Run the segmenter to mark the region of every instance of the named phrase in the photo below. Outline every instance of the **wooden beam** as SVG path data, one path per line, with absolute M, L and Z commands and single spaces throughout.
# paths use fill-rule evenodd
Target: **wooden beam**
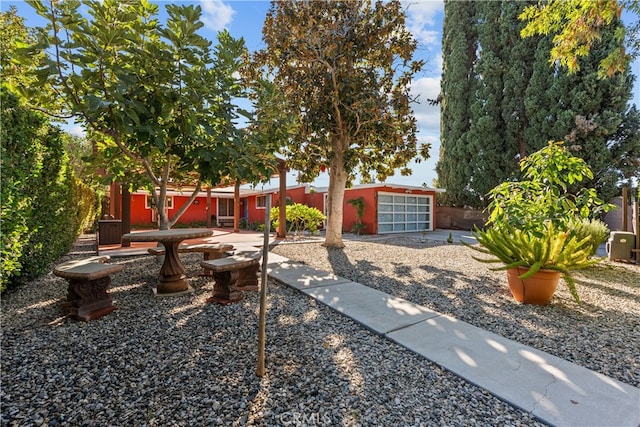
M 212 217 L 211 206 L 211 187 L 207 187 L 207 199 L 206 203 L 207 203 L 206 207 L 207 217 L 207 228 L 211 228 L 212 226 L 211 215 Z
M 285 162 L 278 162 L 279 182 L 279 226 L 277 232 L 277 238 L 286 238 L 286 189 L 287 187 L 286 182 L 286 178 L 287 166 Z
M 240 206 L 240 182 L 239 180 L 235 182 L 234 191 L 234 224 L 233 228 L 235 233 L 239 233 Z
M 633 251 L 635 254 L 635 263 L 640 265 L 640 210 L 639 212 L 640 206 L 640 201 L 636 196 L 633 208 L 635 227 L 635 250 Z
M 623 186 L 622 191 L 622 215 L 623 219 L 622 230 L 625 231 L 629 231 L 628 224 L 628 188 Z
M 122 221 L 121 225 L 122 231 L 121 230 L 122 235 L 126 234 L 131 232 L 131 194 L 129 191 L 129 186 L 126 182 L 122 187 Z M 121 247 L 130 247 L 130 241 L 121 241 Z

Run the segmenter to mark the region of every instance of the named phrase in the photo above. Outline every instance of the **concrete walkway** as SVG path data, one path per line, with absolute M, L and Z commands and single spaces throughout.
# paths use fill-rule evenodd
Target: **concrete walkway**
M 546 353 L 507 339 L 469 324 L 363 285 L 305 265 L 291 263 L 287 259 L 274 254 L 269 254 L 268 274 L 271 278 L 296 289 L 356 321 L 366 328 L 395 342 L 437 364 L 509 403 L 531 414 L 542 421 L 555 426 L 623 426 L 640 427 L 640 389 L 634 387 Z

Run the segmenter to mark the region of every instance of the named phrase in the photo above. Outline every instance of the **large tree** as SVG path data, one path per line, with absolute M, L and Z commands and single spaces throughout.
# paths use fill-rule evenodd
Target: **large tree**
M 536 5 L 531 5 L 522 12 L 520 18 L 528 23 L 521 33 L 524 38 L 537 34 L 553 36 L 553 45 L 550 50 L 549 61 L 552 65 L 557 61 L 572 74 L 580 70 L 580 58 L 588 56 L 594 44 L 601 39 L 607 27 L 619 19 L 624 8 L 636 14 L 637 21 L 627 27 L 617 26 L 614 36 L 617 43 L 599 62 L 599 77 L 610 77 L 617 73 L 623 73 L 628 67 L 629 61 L 640 53 L 640 20 L 637 16 L 640 11 L 640 0 L 549 0 Z M 631 49 L 631 55 L 626 51 L 624 43 L 626 37 L 626 45 Z
M 472 4 L 475 9 L 475 21 L 471 24 L 460 19 L 447 21 L 446 16 L 457 16 L 462 8 L 472 8 L 467 3 L 445 2 L 445 34 L 445 42 L 448 34 L 469 41 L 477 40 L 478 44 L 463 68 L 460 58 L 469 50 L 460 45 L 455 49 L 443 49 L 444 58 L 442 105 L 443 120 L 441 157 L 438 165 L 439 181 L 447 190 L 447 202 L 455 205 L 486 206 L 485 194 L 500 182 L 519 179 L 518 161 L 545 146 L 551 140 L 566 140 L 587 163 L 594 172 L 594 180 L 585 184 L 596 188 L 605 200 L 613 194 L 619 174 L 610 165 L 627 163 L 613 157 L 608 140 L 618 129 L 625 115 L 626 103 L 630 98 L 633 79 L 627 71 L 601 81 L 598 77 L 598 69 L 603 59 L 621 45 L 616 35 L 621 23 L 617 19 L 600 30 L 600 38 L 591 44 L 589 56 L 579 58 L 580 69 L 572 73 L 560 66 L 549 68 L 548 53 L 553 41 L 548 35 L 522 39 L 519 35 L 524 23 L 517 18 L 528 3 L 479 1 Z M 630 150 L 623 149 L 615 152 L 626 156 Z M 460 106 L 452 115 L 450 105 Z M 468 25 L 473 25 L 477 33 L 470 32 Z M 459 65 L 460 69 L 450 68 L 451 64 Z M 461 70 L 467 70 L 466 81 Z M 464 110 L 467 102 L 470 110 Z
M 535 58 L 534 71 L 527 90 L 526 109 L 529 121 L 525 132 L 529 153 L 545 146 L 549 140 L 565 140 L 576 156 L 583 158 L 594 173 L 594 179 L 584 184 L 596 188 L 603 199 L 608 199 L 617 193 L 617 182 L 627 172 L 617 168 L 634 162 L 633 153 L 632 145 L 628 139 L 633 139 L 628 129 L 633 127 L 633 114 L 626 112 L 633 85 L 633 77 L 627 69 L 606 79 L 599 79 L 599 63 L 620 45 L 615 35 L 616 29 L 621 25 L 618 19 L 600 30 L 601 37 L 591 45 L 589 57 L 579 57 L 579 70 L 571 72 L 558 65 L 550 69 L 548 62 L 548 53 L 552 42 L 550 37 L 542 37 Z
M 438 178 L 438 185 L 446 189 L 443 200 L 447 204 L 454 206 L 466 206 L 475 198 L 469 186 L 472 173 L 473 156 L 468 147 L 466 136 L 471 122 L 471 108 L 474 97 L 474 80 L 473 67 L 476 58 L 477 42 L 476 15 L 476 3 L 446 0 L 442 43 L 443 61 L 440 101 L 441 106 L 440 147 L 439 160 L 436 167 Z
M 234 102 L 245 93 L 239 72 L 247 56 L 243 41 L 234 39 L 226 32 L 220 32 L 215 52 L 211 48 L 211 43 L 197 33 L 202 27 L 200 7 L 166 5 L 167 21 L 163 26 L 158 19 L 158 5 L 142 0 L 123 2 L 118 0 L 82 1 L 88 12 L 83 15 L 80 1 L 75 0 L 45 4 L 40 1 L 29 1 L 36 11 L 48 21 L 48 27 L 41 30 L 39 45 L 35 48 L 48 52 L 37 71 L 38 84 L 24 89 L 24 95 L 34 106 L 50 113 L 74 117 L 100 139 L 100 147 L 110 174 L 129 183 L 137 182 L 136 173 L 145 176 L 147 190 L 151 191 L 156 206 L 164 206 L 168 185 L 192 184 L 195 188 L 190 201 L 194 199 L 203 183 L 214 184 L 221 182 L 242 163 L 249 172 L 244 178 L 251 181 L 263 178 L 264 163 L 256 164 L 255 157 L 244 154 L 254 152 L 245 147 L 253 141 L 242 139 L 237 121 L 242 111 Z M 161 230 L 170 228 L 188 206 L 189 202 L 170 219 L 163 208 L 158 210 Z M 61 112 L 50 98 L 38 96 L 49 92 L 38 90 L 42 87 L 51 87 L 63 104 Z M 23 58 L 29 58 L 36 49 L 27 49 Z
M 618 180 L 630 185 L 630 179 L 634 179 L 640 183 L 640 113 L 635 105 L 627 110 L 621 123 L 616 131 L 609 139 L 609 147 L 613 161 L 610 167 L 617 176 Z
M 289 102 L 289 114 L 298 118 L 298 132 L 287 141 L 285 152 L 290 167 L 300 171 L 302 180 L 308 182 L 317 176 L 324 165 L 329 170 L 328 216 L 325 246 L 342 247 L 342 211 L 345 189 L 358 171 L 365 181 L 373 177 L 383 180 L 399 168 L 408 174 L 407 163 L 417 155 L 416 121 L 411 110 L 410 84 L 412 77 L 422 68 L 422 62 L 412 60 L 417 43 L 405 27 L 405 14 L 399 1 L 382 2 L 360 1 L 287 1 L 272 1 L 264 24 L 263 37 L 267 47 L 256 55 L 257 64 L 275 72 L 274 80 Z M 426 157 L 428 148 L 424 147 L 421 154 Z
M 472 180 L 469 184 L 476 196 L 474 200 L 480 200 L 495 184 L 512 175 L 515 168 L 515 148 L 508 145 L 505 137 L 507 121 L 511 118 L 503 119 L 505 75 L 510 65 L 505 54 L 507 47 L 501 37 L 502 7 L 501 2 L 491 1 L 476 1 L 478 42 L 481 47 L 474 68 L 474 74 L 483 77 L 471 80 L 475 87 L 473 102 L 471 108 L 472 119 L 466 137 L 468 148 L 473 154 L 471 165 L 472 169 Z
M 528 122 L 524 105 L 526 88 L 532 73 L 533 64 L 532 59 L 536 47 L 534 39 L 521 39 L 517 35 L 522 25 L 517 18 L 526 3 L 517 2 L 477 1 L 477 28 L 479 48 L 473 70 L 475 87 L 473 103 L 471 107 L 472 117 L 466 140 L 473 157 L 471 164 L 473 169 L 470 187 L 476 195 L 470 205 L 481 206 L 486 204 L 485 195 L 498 183 L 512 179 L 519 174 L 518 161 L 528 153 L 524 136 L 524 131 Z

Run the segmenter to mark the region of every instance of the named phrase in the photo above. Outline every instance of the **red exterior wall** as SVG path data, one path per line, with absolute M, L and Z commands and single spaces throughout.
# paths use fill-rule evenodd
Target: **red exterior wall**
M 406 195 L 410 194 L 424 196 L 432 196 L 431 211 L 431 225 L 435 230 L 436 224 L 436 192 L 432 190 L 426 190 L 410 188 L 397 188 L 383 185 L 346 189 L 343 206 L 343 231 L 351 232 L 357 218 L 355 208 L 347 201 L 361 197 L 366 201 L 362 222 L 365 226 L 361 233 L 368 234 L 378 234 L 378 229 L 377 217 L 378 193 L 396 193 Z M 324 199 L 326 192 L 309 193 L 304 186 L 288 188 L 286 195 L 293 203 L 302 203 L 324 212 Z M 153 224 L 152 210 L 146 208 L 146 194 L 137 193 L 131 195 L 131 225 Z M 207 199 L 206 195 L 195 198 L 198 202 L 191 205 L 177 223 L 186 224 L 207 221 Z M 251 195 L 241 198 L 243 203 L 241 208 L 240 217 L 244 217 L 246 212 L 247 222 L 253 222 L 264 223 L 265 209 L 256 207 L 256 200 L 259 195 Z M 171 217 L 188 199 L 188 195 L 173 195 L 173 207 L 168 212 Z M 211 196 L 211 213 L 217 216 L 217 197 Z M 277 191 L 272 196 L 272 206 L 278 206 L 280 197 Z M 218 226 L 214 222 L 212 226 Z
M 352 232 L 354 226 L 357 222 L 357 218 L 356 209 L 347 201 L 354 199 L 363 198 L 365 203 L 362 223 L 366 226 L 361 230 L 361 234 L 377 234 L 377 209 L 376 188 L 357 188 L 353 189 L 346 189 L 343 204 L 343 232 Z
M 131 224 L 133 225 L 148 224 L 152 223 L 152 213 L 151 209 L 146 209 L 146 195 L 142 194 L 131 194 Z
M 290 198 L 292 203 L 305 203 L 305 186 L 300 186 L 302 187 L 298 187 L 287 189 L 286 193 L 286 197 Z M 272 206 L 278 206 L 280 198 L 279 192 L 275 192 L 273 197 L 273 201 Z
M 319 193 L 308 193 L 304 195 L 304 201 L 303 203 L 310 207 L 313 207 L 317 209 L 321 212 L 324 212 L 324 193 Z
M 247 221 L 251 223 L 264 223 L 265 209 L 257 207 L 256 202 L 258 195 L 251 195 L 246 198 L 246 203 L 248 204 L 247 211 Z
M 136 193 L 131 195 L 131 225 L 146 225 L 154 223 L 153 218 L 152 209 L 147 208 L 146 201 L 147 194 L 142 193 Z M 207 200 L 206 196 L 198 196 L 189 207 L 181 216 L 178 222 L 180 224 L 189 224 L 195 222 L 207 222 Z M 183 195 L 172 195 L 173 201 L 173 207 L 168 210 L 169 217 L 173 216 L 177 211 L 189 198 L 189 196 Z M 212 197 L 211 202 L 212 211 L 215 215 L 217 211 L 217 199 Z
M 348 200 L 363 197 L 365 204 L 364 212 L 362 222 L 365 226 L 361 232 L 364 234 L 378 234 L 378 223 L 377 200 L 379 192 L 390 193 L 396 193 L 406 195 L 410 194 L 422 196 L 432 196 L 431 213 L 431 226 L 435 230 L 436 218 L 435 206 L 436 204 L 436 192 L 428 190 L 400 188 L 395 188 L 382 185 L 369 187 L 346 189 L 343 204 L 343 232 L 351 232 L 356 221 L 357 217 L 355 209 L 352 205 L 348 203 Z M 325 193 L 319 193 L 315 195 L 321 204 Z M 320 211 L 323 208 L 319 207 Z
M 207 218 L 206 203 L 206 196 L 204 197 L 197 197 L 194 201 L 181 216 L 178 222 L 181 223 L 187 224 L 195 222 L 206 222 Z M 173 203 L 174 209 L 169 211 L 170 216 L 176 213 L 180 207 L 184 205 L 188 200 L 189 196 L 175 195 L 177 196 L 173 196 Z

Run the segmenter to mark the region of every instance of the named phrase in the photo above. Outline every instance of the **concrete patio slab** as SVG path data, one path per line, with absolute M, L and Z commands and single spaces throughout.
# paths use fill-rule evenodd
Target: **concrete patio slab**
M 384 293 L 354 282 L 346 282 L 327 286 L 302 289 L 304 293 L 327 305 L 360 323 L 365 327 L 379 334 L 385 334 L 391 331 L 411 325 L 439 315 L 439 313 L 409 302 L 401 298 L 394 297 Z
M 287 262 L 273 262 L 269 261 L 267 273 L 270 277 L 298 290 L 302 290 L 317 287 L 325 287 L 347 282 L 349 280 L 336 276 L 335 274 L 316 269 L 305 265 Z
M 559 426 L 626 426 L 637 427 L 640 423 L 640 389 L 630 386 L 554 356 L 507 339 L 448 316 L 432 316 L 427 320 L 387 334 L 388 338 L 438 364 L 474 384 L 487 390 L 498 397 L 532 414 L 547 423 Z

